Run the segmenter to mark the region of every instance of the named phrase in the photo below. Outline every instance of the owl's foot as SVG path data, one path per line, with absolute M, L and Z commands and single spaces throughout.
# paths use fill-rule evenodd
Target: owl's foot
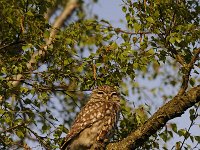
M 95 143 L 95 145 L 94 143 L 90 149 L 91 150 L 105 150 L 105 145 L 101 143 Z

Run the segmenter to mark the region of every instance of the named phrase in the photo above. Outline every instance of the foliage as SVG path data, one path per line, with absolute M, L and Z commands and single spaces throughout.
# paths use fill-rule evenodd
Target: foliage
M 0 0 L 0 7 L 0 109 L 0 149 L 12 149 L 32 147 L 37 149 L 43 147 L 46 149 L 58 149 L 63 137 L 79 109 L 87 101 L 89 91 L 96 86 L 106 84 L 119 86 L 123 97 L 122 104 L 122 113 L 117 132 L 114 137 L 114 141 L 125 138 L 132 132 L 144 124 L 147 120 L 157 108 L 157 103 L 163 104 L 177 94 L 179 90 L 185 92 L 189 83 L 189 88 L 197 86 L 200 81 L 199 74 L 199 68 L 200 64 L 198 55 L 200 32 L 199 26 L 200 18 L 200 9 L 199 2 L 195 0 L 186 1 L 154 0 L 123 1 L 122 10 L 125 16 L 126 23 L 128 30 L 113 27 L 109 21 L 105 20 L 99 20 L 95 13 L 90 19 L 87 10 L 87 2 L 78 2 L 78 8 L 72 11 L 60 28 L 56 28 L 49 22 L 56 21 L 61 16 L 59 13 L 66 9 L 65 5 L 69 2 L 65 0 L 52 1 L 46 0 L 32 0 L 26 1 L 22 0 L 16 1 Z M 199 116 L 198 112 L 199 104 L 197 104 L 189 110 L 189 115 L 190 125 L 188 129 L 179 129 L 177 123 L 170 123 L 149 138 L 139 149 L 168 149 L 169 144 L 162 144 L 168 142 L 176 136 L 184 137 L 171 146 L 175 149 L 186 149 L 199 148 L 200 137 L 189 132 L 194 125 Z M 133 94 L 138 96 L 136 98 L 141 101 L 136 102 L 132 105 L 133 97 L 128 103 L 127 101 Z M 152 106 L 145 104 L 144 99 L 149 98 L 149 94 Z M 147 80 L 149 84 L 143 84 L 138 81 L 142 79 Z M 187 139 L 189 139 L 195 144 L 186 144 Z M 56 30 L 56 35 L 52 37 L 52 30 Z M 33 56 L 38 52 L 42 53 L 33 59 Z M 152 98 L 158 99 L 159 96 L 159 102 L 152 101 Z M 159 80 L 159 85 L 153 84 Z M 139 107 L 133 109 L 134 104 Z M 38 146 L 33 147 L 35 141 Z M 50 39 L 52 39 L 50 43 L 46 42 Z M 36 62 L 30 63 L 32 59 Z M 92 3 L 98 3 L 97 0 Z M 143 103 L 141 106 L 139 102 Z

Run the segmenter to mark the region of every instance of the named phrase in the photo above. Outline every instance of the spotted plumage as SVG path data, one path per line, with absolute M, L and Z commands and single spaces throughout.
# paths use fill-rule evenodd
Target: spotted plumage
M 114 87 L 109 86 L 105 85 L 106 86 L 100 86 L 93 90 L 91 96 L 89 100 L 77 116 L 71 128 L 71 129 L 67 135 L 62 146 L 61 145 L 61 150 L 99 150 L 104 149 L 105 143 L 109 141 L 111 134 L 112 131 L 115 127 L 119 117 L 120 105 L 120 96 L 119 94 Z

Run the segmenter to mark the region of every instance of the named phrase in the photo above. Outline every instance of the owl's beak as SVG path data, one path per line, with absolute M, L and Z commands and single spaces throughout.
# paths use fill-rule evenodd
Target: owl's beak
M 106 96 L 106 101 L 108 101 L 109 100 L 109 96 Z

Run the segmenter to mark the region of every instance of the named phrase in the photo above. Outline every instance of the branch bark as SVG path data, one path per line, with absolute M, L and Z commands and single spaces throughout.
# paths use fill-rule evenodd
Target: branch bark
M 189 108 L 195 104 L 195 103 L 200 102 L 200 84 L 196 87 L 192 88 L 187 92 L 182 95 L 178 95 L 178 94 L 170 101 L 163 106 L 150 118 L 148 120 L 145 124 L 134 131 L 127 137 L 121 141 L 115 143 L 111 143 L 107 145 L 106 149 L 109 150 L 127 150 L 134 149 L 142 145 L 149 137 L 155 133 L 165 125 L 167 121 L 180 116 Z

